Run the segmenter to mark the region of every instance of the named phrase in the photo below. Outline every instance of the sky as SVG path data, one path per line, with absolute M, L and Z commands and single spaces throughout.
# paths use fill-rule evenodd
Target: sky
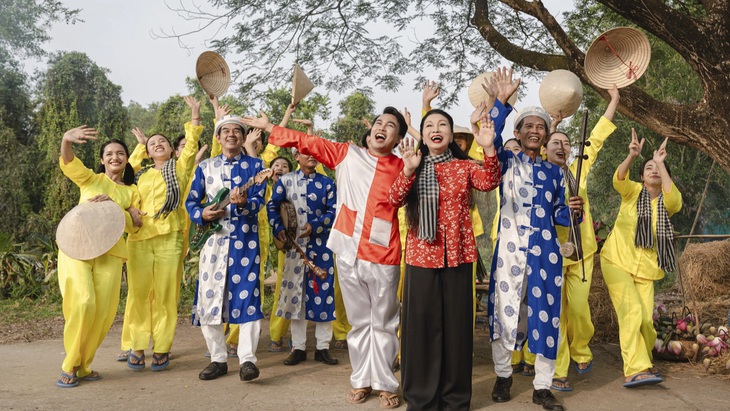
M 195 76 L 195 62 L 199 54 L 206 50 L 205 39 L 212 35 L 190 37 L 186 41 L 191 50 L 179 47 L 175 39 L 154 38 L 153 31 L 160 34 L 160 30 L 181 32 L 193 26 L 167 7 L 164 0 L 62 0 L 68 8 L 81 9 L 80 18 L 85 21 L 70 25 L 55 23 L 48 32 L 52 38 L 44 47 L 47 51 L 78 51 L 86 53 L 97 65 L 110 70 L 108 77 L 114 83 L 122 87 L 122 98 L 125 104 L 134 101 L 146 106 L 151 103 L 164 101 L 171 95 L 188 93 L 184 78 Z M 414 122 L 421 105 L 421 92 L 412 90 L 413 79 L 406 78 L 398 92 L 387 92 L 377 89 L 373 90 L 377 111 L 389 105 L 399 108 L 406 107 L 414 114 Z M 468 119 L 473 109 L 467 98 L 467 90 L 463 89 L 459 103 L 449 109 L 457 124 L 468 126 Z M 539 105 L 538 92 L 539 84 L 533 81 L 526 86 L 527 95 L 519 102 L 519 106 Z M 314 89 L 323 94 L 329 94 L 331 100 L 332 118 L 337 117 L 337 102 L 344 96 L 322 89 Z M 555 16 L 565 5 L 566 1 L 550 0 L 546 4 Z M 41 61 L 26 62 L 26 68 L 45 68 Z M 504 136 L 511 135 L 511 121 L 508 121 Z M 169 5 L 178 6 L 178 0 L 167 0 Z M 329 126 L 320 122 L 315 126 L 322 128 Z M 206 0 L 194 0 L 199 4 L 207 4 Z M 185 0 L 185 4 L 191 4 L 190 0 Z

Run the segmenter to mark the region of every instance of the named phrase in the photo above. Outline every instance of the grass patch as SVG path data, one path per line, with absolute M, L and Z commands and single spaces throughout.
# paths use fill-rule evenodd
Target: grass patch
M 3 314 L 0 318 L 0 324 L 7 324 L 24 323 L 52 318 L 63 317 L 62 304 L 59 302 L 47 302 L 36 300 L 23 299 L 15 300 L 4 299 L 0 301 L 0 310 Z

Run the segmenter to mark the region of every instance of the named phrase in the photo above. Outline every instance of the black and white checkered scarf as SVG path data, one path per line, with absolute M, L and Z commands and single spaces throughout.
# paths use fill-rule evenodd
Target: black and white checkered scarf
M 166 196 L 165 201 L 162 207 L 154 216 L 155 220 L 160 217 L 165 218 L 172 212 L 177 209 L 180 203 L 180 189 L 176 173 L 176 159 L 172 158 L 164 163 L 161 170 L 162 176 L 166 186 Z M 135 183 L 138 183 L 140 176 L 154 166 L 152 165 L 139 170 L 135 176 Z
M 434 164 L 451 161 L 454 157 L 449 149 L 443 153 L 435 156 L 428 155 L 423 158 L 424 164 L 418 183 L 419 217 L 418 238 L 426 241 L 430 243 L 435 241 L 437 229 L 438 207 L 439 190 L 438 181 L 435 171 Z
M 676 271 L 676 259 L 673 238 L 673 228 L 663 200 L 663 192 L 658 195 L 657 214 L 657 224 L 656 229 L 658 265 L 665 271 Z M 637 247 L 650 249 L 654 247 L 654 241 L 651 224 L 652 220 L 651 199 L 650 195 L 646 187 L 643 187 L 637 202 L 637 225 L 635 237 L 635 244 Z

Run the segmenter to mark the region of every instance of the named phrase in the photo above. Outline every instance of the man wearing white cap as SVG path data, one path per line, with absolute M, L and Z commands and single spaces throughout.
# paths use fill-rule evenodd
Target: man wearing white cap
M 516 154 L 502 148 L 501 133 L 505 120 L 512 107 L 503 105 L 519 84 L 505 68 L 498 71 L 488 86 L 490 95 L 498 97 L 491 112 L 497 134 L 495 144 L 502 171 L 499 233 L 492 264 L 489 291 L 488 315 L 493 360 L 497 379 L 491 396 L 495 402 L 509 402 L 513 370 L 511 364 L 512 351 L 528 346 L 531 353 L 536 354 L 533 402 L 548 410 L 564 410 L 563 406 L 550 392 L 557 354 L 560 319 L 562 264 L 555 224 L 569 226 L 570 208 L 580 214 L 582 199 L 573 196 L 566 207 L 563 171 L 558 167 L 541 159 L 540 150 L 546 138 L 550 123 L 550 116 L 541 107 L 528 107 L 522 110 L 515 121 L 515 135 L 522 145 L 522 152 Z
M 197 303 L 193 308 L 193 315 L 201 327 L 212 362 L 198 375 L 201 380 L 212 380 L 227 373 L 227 349 L 221 323 L 240 324 L 238 351 L 241 380 L 248 381 L 259 377 L 255 353 L 260 333 L 260 321 L 263 317 L 261 288 L 259 278 L 260 254 L 258 236 L 258 213 L 264 204 L 265 177 L 261 184 L 253 184 L 246 190 L 240 188 L 264 168 L 262 161 L 244 154 L 242 150 L 245 128 L 239 116 L 227 115 L 218 120 L 215 130 L 215 137 L 222 147 L 222 154 L 202 161 L 196 170 L 186 205 L 191 220 L 199 226 L 216 221 L 223 227 L 207 240 L 200 253 Z M 215 211 L 212 205 L 203 207 L 202 203 L 211 202 L 222 188 L 230 189 L 230 204 Z

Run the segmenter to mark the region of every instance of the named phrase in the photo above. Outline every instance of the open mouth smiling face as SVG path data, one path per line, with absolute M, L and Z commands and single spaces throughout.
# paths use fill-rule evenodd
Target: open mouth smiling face
M 429 116 L 424 122 L 422 131 L 424 144 L 429 148 L 429 152 L 433 155 L 437 155 L 443 153 L 453 139 L 453 132 L 451 125 L 446 117 L 437 113 Z
M 164 136 L 160 135 L 153 135 L 148 139 L 147 144 L 147 151 L 150 158 L 157 159 L 162 159 L 166 160 L 170 158 L 173 151 L 169 141 Z
M 375 120 L 368 138 L 368 147 L 373 151 L 380 154 L 389 154 L 397 142 L 399 138 L 398 132 L 399 128 L 398 122 L 395 116 L 391 114 L 382 114 Z

